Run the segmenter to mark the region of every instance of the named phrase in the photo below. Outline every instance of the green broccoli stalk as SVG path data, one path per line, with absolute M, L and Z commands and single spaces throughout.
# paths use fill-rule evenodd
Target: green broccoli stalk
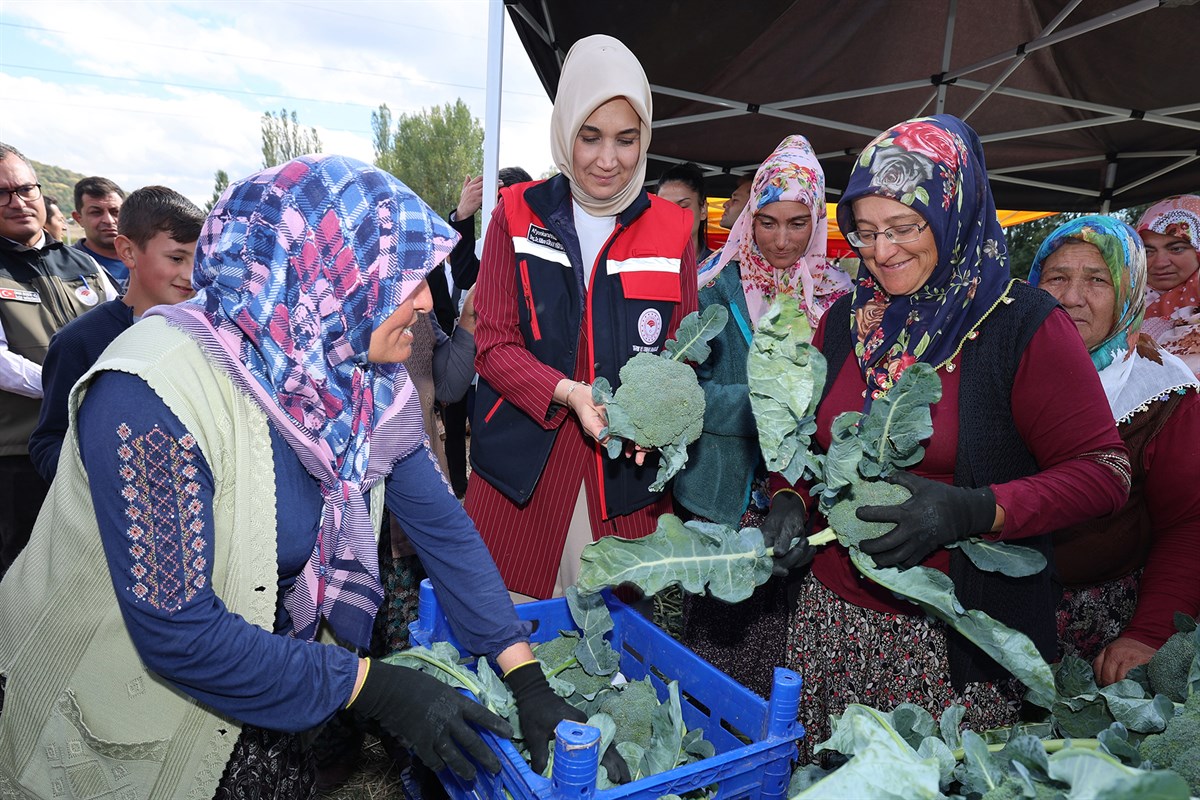
M 628 440 L 643 448 L 658 450 L 661 456 L 658 472 L 650 490 L 662 491 L 667 481 L 683 468 L 687 460 L 687 447 L 702 434 L 706 399 L 693 368 L 684 362 L 702 363 L 711 354 L 708 342 L 722 331 L 729 317 L 724 305 L 707 307 L 702 316 L 696 313 L 689 314 L 681 321 L 674 340 L 669 340 L 660 354 L 639 353 L 627 361 L 619 371 L 620 385 L 614 393 L 606 378 L 597 377 L 592 384 L 593 400 L 605 406 L 608 425 L 601 432 L 601 439 L 607 438 L 608 457 L 619 458 Z

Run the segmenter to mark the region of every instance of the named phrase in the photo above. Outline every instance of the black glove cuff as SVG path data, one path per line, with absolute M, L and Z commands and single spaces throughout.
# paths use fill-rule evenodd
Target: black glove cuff
M 994 493 L 989 486 L 975 489 L 965 489 L 968 499 L 969 530 L 972 535 L 985 534 L 990 532 L 995 522 L 996 510 L 996 503 Z
M 553 692 L 542 670 L 540 662 L 533 661 L 514 668 L 503 677 L 518 703 L 524 697 L 539 695 L 545 692 Z

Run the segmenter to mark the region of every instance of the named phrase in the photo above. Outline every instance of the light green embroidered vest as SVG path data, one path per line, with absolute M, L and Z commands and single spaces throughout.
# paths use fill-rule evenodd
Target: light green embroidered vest
M 71 425 L 60 460 L 60 467 L 28 545 L 0 584 L 0 672 L 7 677 L 7 692 L 0 720 L 0 798 L 113 798 L 117 800 L 210 800 L 241 729 L 237 722 L 217 715 L 145 669 L 124 627 L 100 539 L 75 435 L 75 417 L 91 376 L 101 370 L 125 371 L 143 378 L 194 436 L 215 477 L 213 587 L 230 611 L 269 631 L 274 623 L 277 593 L 274 471 L 266 416 L 208 361 L 191 339 L 156 316 L 139 322 L 115 341 L 71 394 Z

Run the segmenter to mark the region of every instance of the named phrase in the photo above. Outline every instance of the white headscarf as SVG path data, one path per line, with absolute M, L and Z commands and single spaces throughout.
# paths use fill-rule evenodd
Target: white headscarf
M 648 81 L 638 60 L 624 44 L 610 36 L 598 34 L 579 39 L 570 49 L 563 65 L 551 117 L 551 150 L 556 166 L 569 179 L 573 198 L 592 216 L 611 216 L 625 209 L 641 192 L 645 178 L 647 153 L 651 137 L 652 99 Z M 580 188 L 573 171 L 573 148 L 578 132 L 592 112 L 608 101 L 621 96 L 628 101 L 640 119 L 639 161 L 630 182 L 608 200 L 601 200 L 588 195 Z

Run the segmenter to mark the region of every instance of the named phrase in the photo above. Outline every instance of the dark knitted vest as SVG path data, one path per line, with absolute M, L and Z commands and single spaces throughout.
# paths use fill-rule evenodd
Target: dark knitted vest
M 1000 302 L 978 329 L 979 336 L 963 343 L 959 395 L 959 436 L 954 484 L 968 488 L 1008 482 L 1037 473 L 1038 465 L 1018 433 L 1011 411 L 1011 396 L 1015 375 L 1029 340 L 1058 303 L 1048 293 L 1017 281 L 1008 290 L 1009 303 Z M 956 548 L 951 550 L 950 573 L 959 600 L 967 609 L 976 609 L 1029 636 L 1045 659 L 1056 659 L 1057 641 L 1054 612 L 1058 599 L 1050 567 L 1027 578 L 1014 578 L 979 570 Z M 1007 677 L 1007 671 L 973 644 L 950 630 L 948 640 L 951 680 L 959 690 L 967 683 Z M 829 309 L 822 349 L 830 365 L 842 365 L 852 350 L 849 294 Z M 1044 535 L 1022 539 L 1019 544 L 1040 550 L 1052 567 L 1051 536 Z M 827 379 L 824 391 L 827 395 L 833 381 Z

